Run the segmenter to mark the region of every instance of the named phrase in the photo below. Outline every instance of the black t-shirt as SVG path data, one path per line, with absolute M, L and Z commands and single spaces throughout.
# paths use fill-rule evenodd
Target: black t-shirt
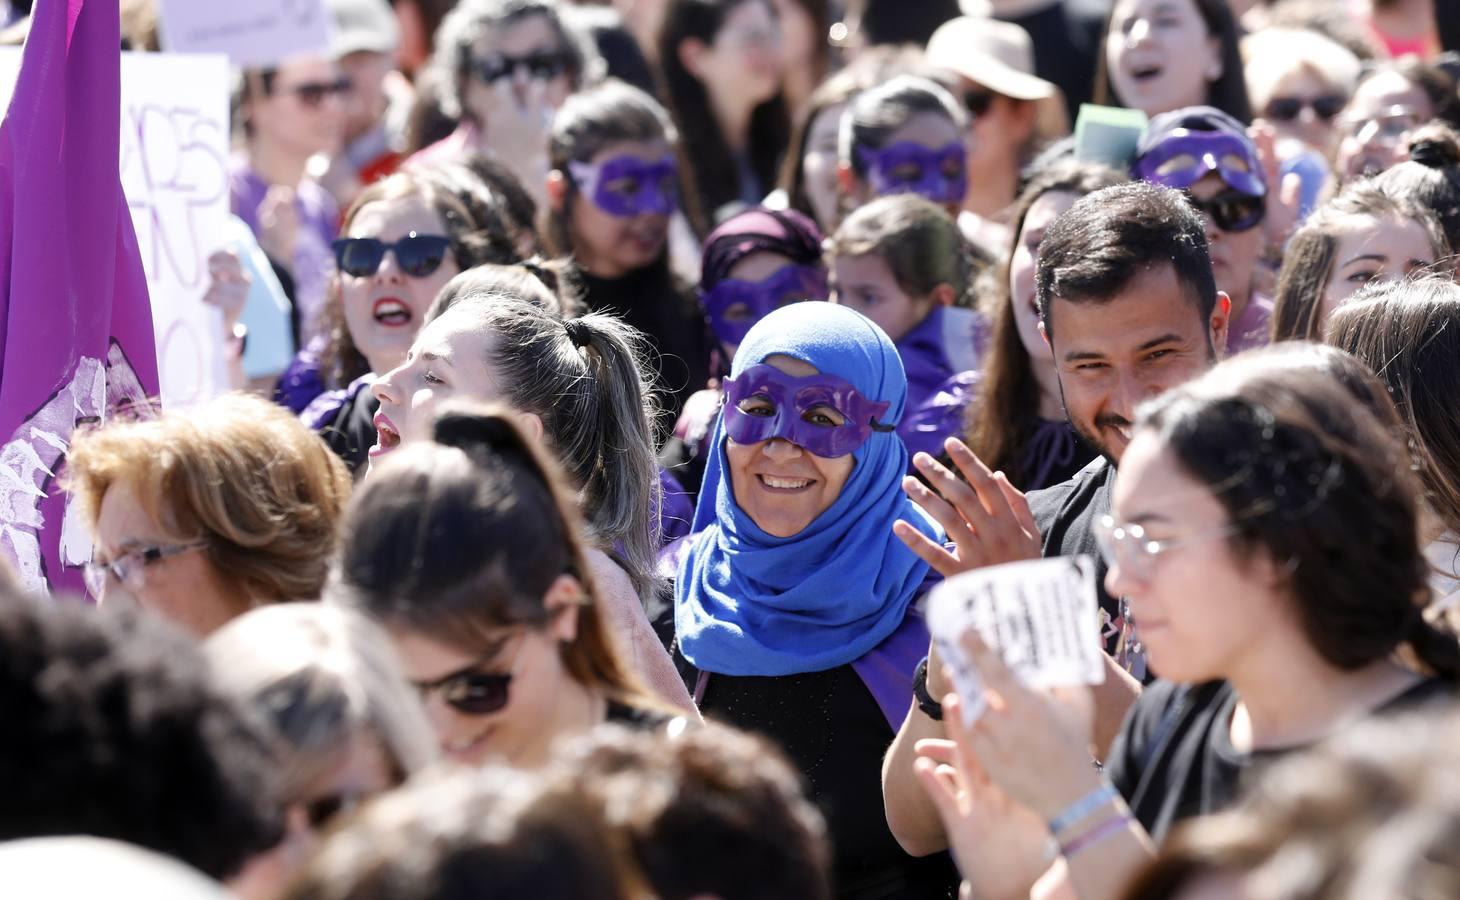
M 1029 492 L 1027 496 L 1032 514 L 1042 536 L 1044 557 L 1088 555 L 1094 559 L 1097 577 L 1097 594 L 1106 624 L 1107 649 L 1113 649 L 1112 639 L 1120 624 L 1120 604 L 1106 593 L 1104 583 L 1107 567 L 1099 552 L 1094 535 L 1094 525 L 1103 516 L 1109 514 L 1116 469 L 1104 457 L 1097 457 L 1067 481 L 1042 490 Z
M 1162 842 L 1172 826 L 1183 819 L 1220 811 L 1236 800 L 1250 772 L 1296 748 L 1245 753 L 1236 749 L 1230 741 L 1230 723 L 1238 698 L 1235 690 L 1224 680 L 1188 686 L 1158 680 L 1146 688 L 1131 709 L 1105 763 L 1105 772 L 1139 821 L 1157 843 Z M 1442 696 L 1454 697 L 1454 685 L 1438 679 L 1426 679 L 1378 707 L 1376 713 L 1396 712 Z
M 997 17 L 1023 27 L 1031 37 L 1035 59 L 1035 73 L 1040 77 L 1057 85 L 1064 94 L 1071 124 L 1075 121 L 1081 103 L 1091 102 L 1102 29 L 1111 5 L 1110 0 L 1060 0 L 1051 6 L 1028 15 L 1012 17 Z

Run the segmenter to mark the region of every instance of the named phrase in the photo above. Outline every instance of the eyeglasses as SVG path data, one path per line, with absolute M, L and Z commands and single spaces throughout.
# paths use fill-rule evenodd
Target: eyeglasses
M 1270 99 L 1264 111 L 1264 116 L 1269 119 L 1281 122 L 1291 122 L 1300 116 L 1304 108 L 1311 108 L 1316 117 L 1326 122 L 1331 121 L 1342 111 L 1346 104 L 1346 99 L 1340 95 L 1324 95 L 1312 98 L 1292 97 L 1275 97 Z
M 1140 580 L 1148 579 L 1153 573 L 1158 558 L 1169 551 L 1234 535 L 1241 530 L 1233 523 L 1227 523 L 1219 528 L 1167 540 L 1153 540 L 1148 538 L 1142 525 L 1118 522 L 1110 515 L 1104 515 L 1095 523 L 1094 534 L 1099 551 L 1109 566 L 1120 568 L 1123 573 Z
M 442 701 L 455 710 L 468 716 L 484 716 L 493 714 L 506 707 L 510 698 L 510 686 L 515 668 L 527 636 L 525 632 L 518 640 L 518 646 L 513 652 L 507 673 L 488 673 L 477 670 L 496 654 L 496 650 L 463 669 L 431 682 L 415 682 L 415 686 L 421 693 L 424 700 L 430 693 L 439 693 Z
M 442 235 L 429 235 L 410 232 L 407 236 L 393 243 L 386 243 L 374 238 L 341 238 L 332 242 L 337 267 L 340 272 L 356 277 L 368 277 L 377 273 L 387 252 L 393 252 L 399 269 L 410 277 L 422 278 L 430 275 L 437 270 L 444 260 L 451 243 L 450 238 Z
M 570 54 L 556 51 L 534 53 L 519 57 L 496 55 L 471 59 L 468 66 L 477 79 L 487 84 L 493 84 L 501 80 L 514 77 L 519 70 L 525 69 L 530 78 L 542 81 L 549 81 L 568 72 L 574 63 Z
M 206 547 L 208 542 L 198 541 L 193 543 L 151 546 L 130 551 L 109 562 L 88 561 L 83 568 L 83 576 L 88 590 L 94 599 L 101 600 L 109 575 L 133 592 L 142 588 L 144 568 L 160 561 Z
M 285 93 L 291 93 L 296 96 L 303 105 L 310 108 L 319 108 L 327 98 L 345 95 L 353 89 L 353 83 L 348 77 L 342 77 L 333 81 L 321 82 L 307 82 L 279 89 Z
M 1356 139 L 1361 143 L 1366 143 L 1376 138 L 1387 141 L 1398 141 L 1420 124 L 1420 118 L 1415 110 L 1402 106 L 1396 106 L 1372 115 L 1340 119 L 1338 125 L 1342 134 Z
M 1265 198 L 1233 191 L 1224 191 L 1206 200 L 1187 194 L 1188 201 L 1197 211 L 1209 215 L 1218 228 L 1229 233 L 1240 233 L 1251 229 L 1263 221 L 1265 214 Z
M 994 97 L 993 92 L 980 90 L 969 90 L 964 92 L 962 96 L 963 102 L 970 115 L 975 119 L 981 117 L 987 113 L 991 107 Z

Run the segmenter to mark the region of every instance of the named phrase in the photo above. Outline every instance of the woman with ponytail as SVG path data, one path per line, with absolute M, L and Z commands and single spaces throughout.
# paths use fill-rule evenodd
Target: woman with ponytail
M 615 628 L 628 643 L 632 665 L 659 694 L 688 708 L 690 700 L 645 615 L 661 602 L 654 571 L 661 490 L 652 437 L 653 404 L 640 363 L 640 335 L 615 317 L 597 314 L 567 320 L 533 303 L 505 276 L 494 286 L 485 275 L 476 275 L 474 290 L 449 293 L 432 308 L 404 363 L 378 380 L 372 388 L 381 405 L 375 418 L 378 440 L 370 452 L 373 466 L 401 446 L 428 436 L 431 416 L 440 404 L 452 398 L 503 403 L 513 411 L 522 427 L 554 453 L 577 494 L 588 540 L 589 565 Z
M 327 600 L 359 609 L 386 628 L 392 638 L 407 676 L 421 691 L 444 754 L 472 765 L 495 759 L 526 769 L 541 766 L 557 738 L 578 734 L 608 720 L 651 728 L 668 722 L 673 715 L 639 683 L 617 653 L 587 550 L 580 539 L 578 513 L 566 483 L 521 427 L 529 417 L 517 411 L 457 407 L 426 418 L 423 437 L 381 464 L 357 495 L 347 520 L 341 551 L 327 593 Z
M 1432 122 L 1416 129 L 1409 141 L 1409 160 L 1393 166 L 1374 178 L 1373 184 L 1380 190 L 1397 198 L 1411 200 L 1431 210 L 1439 220 L 1452 251 L 1460 245 L 1460 133 L 1442 122 Z

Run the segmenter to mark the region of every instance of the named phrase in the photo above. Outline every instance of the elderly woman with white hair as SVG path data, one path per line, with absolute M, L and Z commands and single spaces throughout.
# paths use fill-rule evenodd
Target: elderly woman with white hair
M 1240 46 L 1245 60 L 1244 72 L 1248 90 L 1256 115 L 1274 129 L 1278 137 L 1296 139 L 1331 160 L 1336 150 L 1334 123 L 1355 90 L 1361 67 L 1359 59 L 1348 49 L 1316 31 L 1275 27 L 1260 30 L 1246 37 Z

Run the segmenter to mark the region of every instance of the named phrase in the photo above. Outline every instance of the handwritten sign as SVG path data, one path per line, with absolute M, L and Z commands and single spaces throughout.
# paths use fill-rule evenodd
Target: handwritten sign
M 1088 556 L 1075 556 L 1009 564 L 980 569 L 948 579 L 930 593 L 927 611 L 928 627 L 962 697 L 965 722 L 972 724 L 986 708 L 982 681 L 961 647 L 961 637 L 971 630 L 1000 655 L 1019 678 L 1033 688 L 1101 683 L 1104 677 L 1094 563 Z
M 227 389 L 220 313 L 200 302 L 208 286 L 207 255 L 224 244 L 229 205 L 227 161 L 229 69 L 224 57 L 123 53 L 121 65 L 121 113 L 120 170 L 138 241 L 151 299 L 163 407 L 181 407 L 209 399 Z M 19 69 L 20 51 L 7 49 L 0 53 L 0 105 L 8 105 Z
M 294 56 L 325 53 L 332 23 L 322 0 L 160 0 L 160 30 L 163 48 L 172 53 L 222 53 L 235 65 L 246 68 L 268 68 Z

